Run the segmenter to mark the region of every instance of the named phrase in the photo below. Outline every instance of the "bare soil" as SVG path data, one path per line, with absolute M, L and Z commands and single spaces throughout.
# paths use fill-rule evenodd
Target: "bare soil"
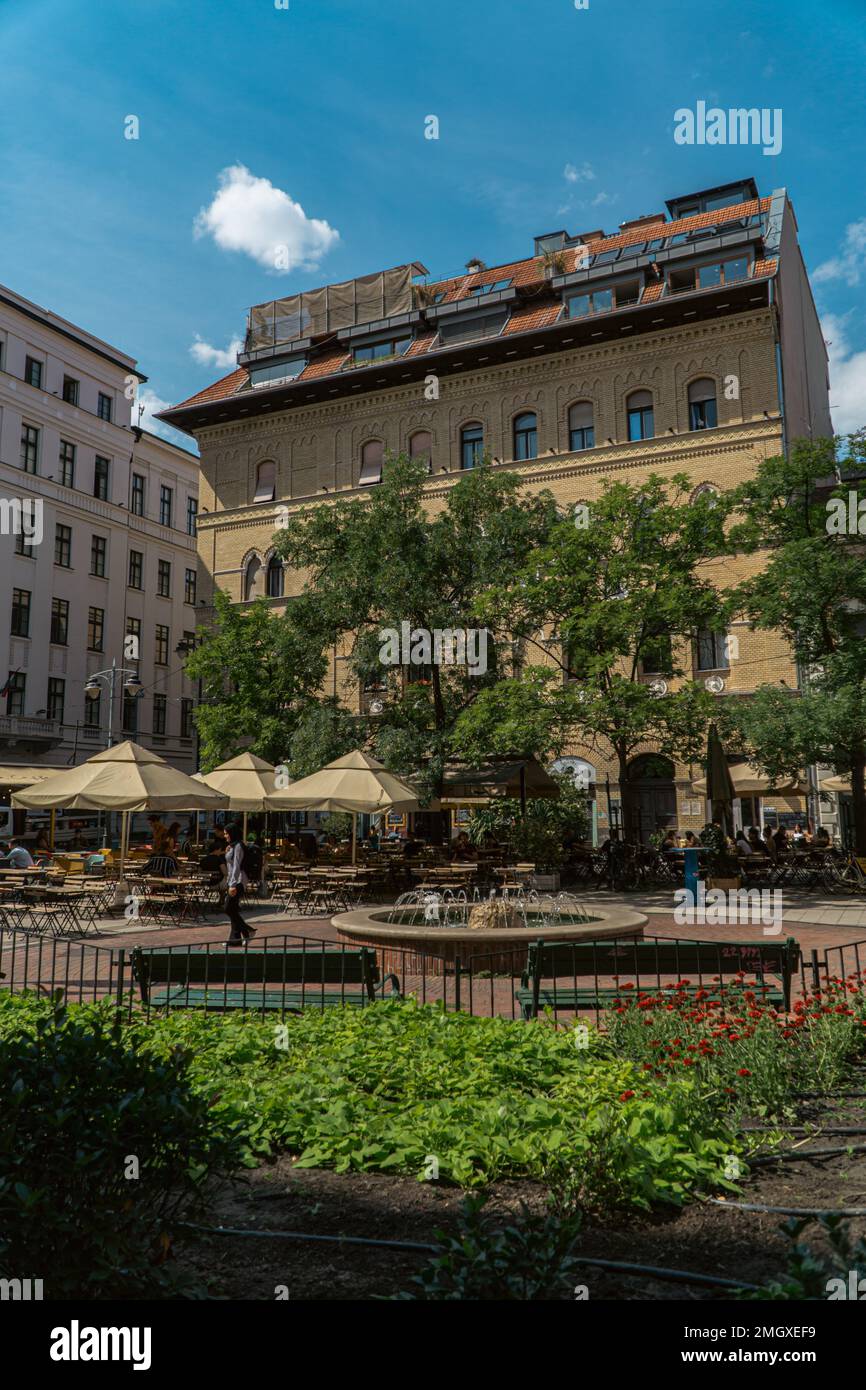
M 215 1198 L 209 1224 L 241 1230 L 278 1231 L 435 1244 L 438 1231 L 455 1231 L 462 1195 L 455 1187 L 380 1174 L 337 1174 L 329 1170 L 296 1168 L 289 1157 L 244 1174 L 234 1188 Z M 389 1298 L 411 1287 L 412 1276 L 432 1257 L 430 1253 L 371 1246 L 226 1235 L 189 1235 L 179 1242 L 174 1253 L 180 1267 L 206 1285 L 213 1297 L 235 1300 L 270 1300 L 287 1294 L 291 1300 L 335 1301 Z M 588 1256 L 726 1277 L 760 1285 L 784 1276 L 789 1245 L 779 1230 L 786 1216 L 746 1212 L 697 1201 L 682 1209 L 643 1214 L 632 1211 L 587 1217 L 577 1249 Z M 785 1207 L 834 1209 L 866 1205 L 866 1152 L 819 1160 L 802 1159 L 756 1168 L 742 1185 L 741 1200 Z M 731 1298 L 731 1291 L 588 1268 L 583 1279 L 592 1300 L 697 1300 Z M 490 1189 L 487 1214 L 497 1224 L 519 1215 L 522 1202 L 535 1211 L 544 1208 L 547 1193 L 539 1183 L 499 1182 Z M 798 1122 L 866 1128 L 866 1098 L 803 1103 Z M 818 1135 L 804 1142 L 809 1149 L 866 1143 L 866 1132 L 861 1136 Z M 813 1224 L 804 1237 L 815 1250 L 824 1248 L 819 1225 Z M 852 1236 L 866 1236 L 866 1217 L 849 1220 Z M 788 1149 L 805 1139 L 799 1134 L 785 1142 Z

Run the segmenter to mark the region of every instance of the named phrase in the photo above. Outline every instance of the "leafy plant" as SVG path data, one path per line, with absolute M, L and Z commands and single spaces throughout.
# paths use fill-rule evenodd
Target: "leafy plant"
M 779 1228 L 790 1244 L 785 1278 L 773 1281 L 759 1292 L 745 1292 L 736 1296 L 745 1301 L 767 1300 L 784 1301 L 835 1301 L 866 1296 L 866 1241 L 861 1237 L 855 1243 L 851 1237 L 848 1223 L 838 1215 L 818 1217 L 818 1223 L 829 1245 L 829 1255 L 815 1252 L 799 1238 L 815 1218 L 791 1218 Z M 863 1295 L 859 1290 L 863 1280 Z
M 582 1224 L 580 1211 L 531 1213 L 523 1203 L 520 1217 L 501 1228 L 484 1219 L 485 1194 L 467 1197 L 462 1204 L 457 1233 L 436 1232 L 443 1250 L 412 1282 L 413 1290 L 399 1295 L 399 1299 L 432 1301 L 495 1300 L 531 1301 L 561 1298 L 572 1288 L 579 1271 L 579 1263 L 572 1255 Z
M 233 1172 L 243 1153 L 230 1124 L 219 1123 L 210 1099 L 191 1083 L 189 1051 L 175 1043 L 160 1058 L 146 1047 L 143 1033 L 120 1026 L 108 1004 L 66 1009 L 59 995 L 53 1001 L 0 994 L 0 1094 L 3 1098 L 3 1120 L 0 1129 L 0 1270 L 5 1278 L 42 1277 L 50 1299 L 175 1296 L 196 1291 L 178 1283 L 166 1261 L 173 1222 L 200 1209 L 206 1185 Z

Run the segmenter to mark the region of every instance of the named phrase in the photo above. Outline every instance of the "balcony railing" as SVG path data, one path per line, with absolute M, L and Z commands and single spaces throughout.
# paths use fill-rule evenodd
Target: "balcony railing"
M 47 719 L 30 716 L 0 715 L 0 746 L 8 748 L 21 745 L 42 749 L 59 745 L 63 738 L 61 721 L 54 719 Z

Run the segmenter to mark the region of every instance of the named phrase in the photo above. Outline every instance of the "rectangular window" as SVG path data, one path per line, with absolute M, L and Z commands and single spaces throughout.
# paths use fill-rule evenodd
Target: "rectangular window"
M 102 693 L 100 689 L 92 698 L 88 695 L 85 700 L 85 716 L 84 720 L 85 726 L 89 729 L 98 729 L 101 725 L 101 703 Z
M 109 500 L 110 459 L 96 454 L 94 468 L 94 496 L 101 500 Z
M 31 592 L 23 589 L 13 588 L 12 595 L 11 624 L 11 636 L 29 637 L 31 598 Z
M 6 715 L 11 716 L 23 716 L 25 704 L 26 682 L 26 674 L 22 672 L 10 673 L 7 684 L 7 698 Z
M 136 735 L 138 731 L 138 697 L 132 695 L 124 689 L 122 707 L 122 727 L 124 733 Z
M 157 624 L 155 631 L 155 664 L 160 665 L 167 665 L 169 658 L 169 628 L 167 625 Z
M 185 571 L 184 603 L 193 605 L 196 603 L 197 581 L 197 575 L 196 570 L 187 568 Z
M 187 500 L 187 523 L 186 528 L 189 535 L 193 537 L 197 537 L 198 500 L 190 496 Z
M 634 281 L 630 282 L 625 282 L 615 287 L 615 299 L 617 308 L 625 307 L 637 304 L 640 298 L 640 285 L 639 281 Z
M 697 643 L 697 671 L 729 670 L 727 632 L 702 631 L 698 634 Z
M 55 529 L 55 549 L 54 564 L 67 568 L 71 567 L 71 548 L 72 532 L 71 527 L 58 522 Z
M 79 391 L 80 385 L 79 381 L 69 376 L 64 375 L 62 392 L 64 401 L 75 406 L 79 405 Z
M 88 650 L 99 652 L 103 651 L 104 631 L 104 609 L 90 606 L 88 610 L 87 641 Z
M 167 698 L 165 694 L 158 693 L 153 696 L 153 725 L 152 732 L 157 735 L 165 735 L 166 729 Z
M 69 601 L 55 598 L 52 601 L 50 635 L 50 642 L 59 645 L 67 645 L 68 637 Z
M 613 289 L 605 289 L 573 296 L 568 301 L 568 317 L 573 318 L 582 317 L 610 310 L 613 308 Z
M 716 428 L 718 423 L 717 414 L 717 403 L 715 397 L 702 400 L 690 402 L 690 425 L 692 430 Z
M 165 560 L 160 559 L 158 562 L 157 591 L 158 596 L 170 598 L 171 592 L 171 563 Z
M 457 314 L 453 319 L 449 318 L 439 322 L 440 342 L 442 346 L 473 341 L 499 335 L 509 320 L 510 313 L 508 308 L 482 315 L 468 314 Z
M 628 410 L 628 439 L 633 442 L 648 439 L 654 437 L 654 412 L 652 407 L 639 407 Z
M 65 679 L 52 677 L 48 679 L 47 702 L 47 715 L 49 719 L 63 723 L 64 717 L 65 691 Z
M 168 527 L 172 527 L 173 495 L 173 491 L 169 486 L 161 485 L 160 490 L 160 524 Z
M 107 545 L 107 539 L 93 534 L 91 546 L 91 558 L 90 575 L 97 577 L 106 577 Z
M 25 371 L 24 378 L 27 383 L 36 388 L 40 389 L 42 385 L 43 369 L 43 362 L 28 355 L 25 359 Z
M 61 440 L 59 452 L 59 480 L 62 486 L 74 489 L 76 446 L 68 441 Z
M 145 492 L 145 479 L 143 475 L 133 473 L 132 478 L 131 501 L 131 513 L 138 516 L 144 516 Z
M 33 558 L 34 552 L 34 548 L 32 542 L 27 541 L 23 531 L 17 531 L 15 539 L 15 554 L 29 558 Z
M 661 628 L 656 632 L 650 634 L 644 644 L 641 657 L 641 670 L 644 675 L 672 675 L 672 644 L 670 634 Z
M 126 620 L 126 629 L 124 647 L 124 659 L 136 662 L 140 662 L 141 652 L 141 634 L 142 626 L 141 619 L 128 616 Z
M 192 721 L 193 701 L 188 698 L 181 698 L 181 705 L 180 737 L 187 738 L 191 737 L 192 727 Z
M 20 461 L 22 469 L 28 473 L 36 475 L 38 466 L 39 432 L 38 428 L 23 423 L 22 428 L 20 450 Z
M 411 336 L 397 339 L 390 339 L 376 343 L 360 345 L 353 349 L 353 361 L 358 364 L 391 358 L 403 355 L 412 341 Z
M 99 391 L 97 405 L 97 414 L 100 419 L 109 422 L 112 420 L 112 412 L 113 404 L 112 397 Z
M 143 553 L 132 549 L 129 554 L 129 564 L 128 587 L 140 590 L 143 588 Z

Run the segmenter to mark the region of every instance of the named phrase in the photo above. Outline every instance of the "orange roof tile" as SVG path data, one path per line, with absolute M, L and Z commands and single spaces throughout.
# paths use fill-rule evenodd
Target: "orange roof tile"
M 541 327 L 545 327 L 557 321 L 562 314 L 564 309 L 563 303 L 558 302 L 539 305 L 528 304 L 516 308 L 503 331 L 503 335 L 527 331 Z
M 298 376 L 297 380 L 307 380 L 329 375 L 340 371 L 350 355 L 345 348 L 340 348 L 310 362 Z
M 238 369 L 171 408 L 178 409 L 204 404 L 223 399 L 234 394 L 249 382 L 248 374 L 245 368 Z

